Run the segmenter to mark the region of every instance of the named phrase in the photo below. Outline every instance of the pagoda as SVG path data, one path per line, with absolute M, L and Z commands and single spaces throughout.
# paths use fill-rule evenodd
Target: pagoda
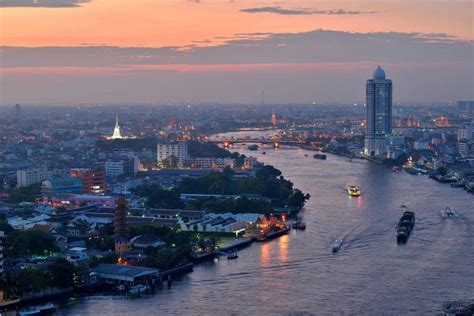
M 109 139 L 113 140 L 118 139 L 123 139 L 123 138 L 120 131 L 120 127 L 118 119 L 118 114 L 116 117 L 116 123 L 115 125 L 113 134 Z
M 117 199 L 115 208 L 114 217 L 114 228 L 115 248 L 115 252 L 120 258 L 123 254 L 123 253 L 131 250 L 131 243 L 129 237 L 129 228 L 127 218 L 129 209 L 125 198 L 121 196 Z

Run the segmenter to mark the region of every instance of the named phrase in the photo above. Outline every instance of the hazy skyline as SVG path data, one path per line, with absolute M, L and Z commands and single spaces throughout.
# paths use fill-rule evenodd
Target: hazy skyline
M 285 1 L 276 3 L 269 1 L 160 1 L 142 0 L 132 1 L 92 0 L 0 0 L 1 44 L 1 104 L 78 103 L 104 103 L 233 102 L 258 103 L 263 89 L 268 102 L 347 102 L 364 100 L 364 83 L 380 63 L 394 83 L 394 102 L 422 102 L 472 99 L 474 87 L 473 5 L 471 1 L 351 1 Z

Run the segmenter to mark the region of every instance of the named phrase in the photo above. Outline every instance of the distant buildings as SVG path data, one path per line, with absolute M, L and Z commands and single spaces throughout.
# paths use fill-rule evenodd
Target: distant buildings
M 204 157 L 200 158 L 189 158 L 185 160 L 185 166 L 193 168 L 200 168 L 219 169 L 223 169 L 226 167 L 233 167 L 235 163 L 235 160 L 231 158 L 217 158 Z
M 105 162 L 105 172 L 107 177 L 115 177 L 121 175 L 133 175 L 137 173 L 139 169 L 139 162 L 138 158 L 134 157 L 135 158 L 112 159 Z
M 157 146 L 157 162 L 160 166 L 167 160 L 174 156 L 177 160 L 177 166 L 182 167 L 185 161 L 188 157 L 188 147 L 187 142 L 179 141 L 181 142 L 169 143 L 159 143 Z
M 104 194 L 106 191 L 106 178 L 104 170 L 96 170 L 85 168 L 74 168 L 70 170 L 70 176 L 73 177 L 81 178 L 83 187 L 83 193 L 88 194 Z
M 276 126 L 278 122 L 277 123 L 277 119 L 275 111 L 272 112 L 271 120 L 272 126 Z
M 3 264 L 4 260 L 3 255 L 4 251 L 4 245 L 3 247 L 5 236 L 3 231 L 0 231 L 0 278 L 3 277 Z
M 457 101 L 457 108 L 459 112 L 466 114 L 473 114 L 474 112 L 474 101 Z
M 41 170 L 37 169 L 31 169 L 27 170 L 18 170 L 17 173 L 17 187 L 26 187 L 36 183 L 41 183 L 42 181 L 50 179 L 52 176 L 52 172 L 50 171 Z
M 466 123 L 468 124 L 464 124 L 459 130 L 458 128 L 457 136 L 458 140 L 473 140 L 474 138 L 474 123 Z
M 65 178 L 55 178 L 48 180 L 42 181 L 42 195 L 51 197 L 52 196 L 62 195 L 67 194 L 83 194 L 83 184 L 81 178 L 73 177 L 67 177 Z
M 366 127 L 365 146 L 364 153 L 369 156 L 379 156 L 387 153 L 388 138 L 392 132 L 392 81 L 386 78 L 384 70 L 380 66 L 373 72 L 373 78 L 366 81 Z

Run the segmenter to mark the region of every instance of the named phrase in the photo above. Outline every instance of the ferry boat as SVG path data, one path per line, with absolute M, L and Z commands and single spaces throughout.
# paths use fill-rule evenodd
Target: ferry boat
M 313 157 L 314 159 L 325 160 L 327 159 L 327 156 L 324 154 L 314 154 Z
M 47 314 L 52 313 L 56 310 L 57 306 L 51 303 L 47 303 L 49 304 L 35 306 L 30 308 L 25 309 L 19 312 L 19 316 L 38 315 L 43 315 Z
M 350 196 L 352 196 L 357 197 L 361 195 L 361 192 L 358 187 L 354 185 L 350 185 L 349 187 L 348 185 L 347 191 Z
M 415 213 L 411 211 L 407 210 L 406 206 L 402 206 L 402 210 L 404 210 L 403 214 L 399 221 L 398 225 L 397 234 L 397 243 L 406 243 L 415 223 Z
M 342 240 L 340 240 L 336 239 L 334 242 L 332 249 L 332 252 L 335 253 L 339 251 L 342 246 Z
M 292 228 L 294 229 L 301 230 L 305 230 L 306 228 L 306 223 L 301 221 L 294 221 L 292 224 Z
M 132 287 L 128 290 L 129 294 L 137 295 L 146 292 L 149 288 L 149 287 L 145 285 L 139 284 Z

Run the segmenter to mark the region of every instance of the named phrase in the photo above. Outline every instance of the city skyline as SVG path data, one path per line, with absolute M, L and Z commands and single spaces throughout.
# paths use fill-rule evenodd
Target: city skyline
M 357 102 L 364 99 L 364 87 L 360 84 L 377 64 L 390 71 L 392 79 L 398 83 L 399 93 L 395 102 L 446 102 L 472 98 L 474 68 L 472 61 L 473 40 L 472 31 L 472 2 L 460 0 L 454 4 L 442 1 L 431 4 L 382 1 L 375 4 L 366 1 L 313 3 L 308 1 L 287 2 L 276 4 L 269 2 L 239 1 L 232 2 L 210 1 L 191 2 L 181 1 L 152 2 L 141 0 L 132 4 L 125 2 L 115 6 L 111 1 L 25 1 L 3 1 L 0 7 L 2 18 L 1 55 L 2 105 L 24 104 L 129 103 L 159 104 L 193 102 L 234 103 L 260 103 L 261 90 L 265 90 L 267 103 Z M 102 22 L 107 12 L 107 23 Z

